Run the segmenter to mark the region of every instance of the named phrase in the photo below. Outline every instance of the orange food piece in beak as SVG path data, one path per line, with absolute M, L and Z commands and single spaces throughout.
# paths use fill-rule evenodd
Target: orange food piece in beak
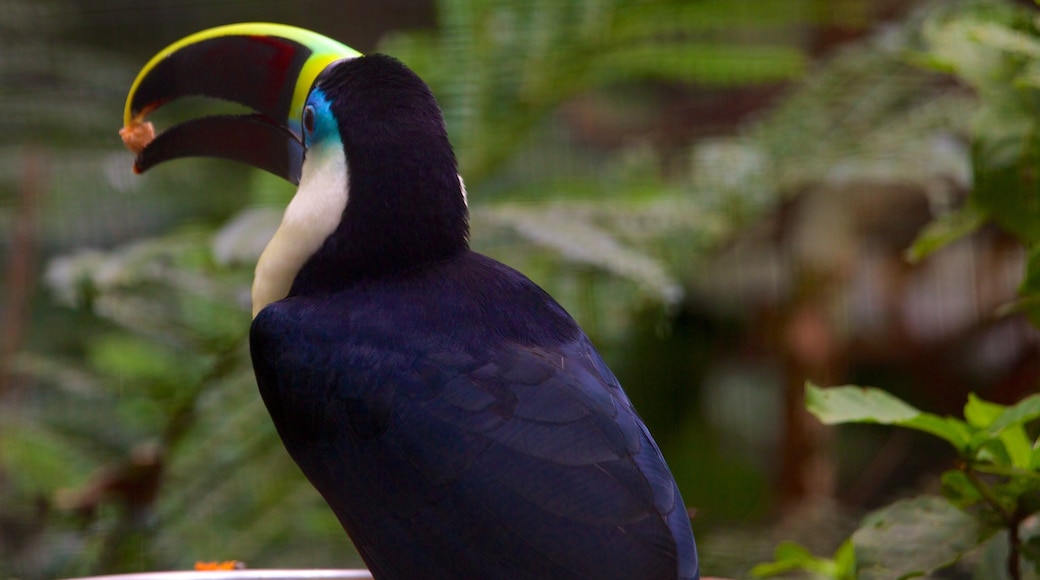
M 135 122 L 120 129 L 119 134 L 128 150 L 137 155 L 155 138 L 155 131 L 152 122 Z

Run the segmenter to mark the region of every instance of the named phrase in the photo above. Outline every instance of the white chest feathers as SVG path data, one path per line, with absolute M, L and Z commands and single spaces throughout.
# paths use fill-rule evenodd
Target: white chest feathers
M 260 257 L 256 267 L 252 291 L 252 309 L 254 318 L 267 305 L 286 297 L 296 276 L 302 267 L 339 225 L 347 202 L 348 172 L 343 148 L 337 143 L 315 146 L 308 150 L 297 192 L 285 210 L 281 223 Z

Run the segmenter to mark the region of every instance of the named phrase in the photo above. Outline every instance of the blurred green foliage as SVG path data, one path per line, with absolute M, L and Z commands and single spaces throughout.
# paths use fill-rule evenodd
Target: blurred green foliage
M 809 184 L 876 175 L 923 185 L 960 170 L 964 159 L 935 136 L 966 131 L 972 97 L 937 86 L 937 76 L 906 65 L 904 56 L 918 22 L 854 44 L 823 64 L 812 64 L 803 41 L 805 27 L 831 25 L 860 30 L 873 24 L 869 0 L 583 0 L 522 2 L 441 0 L 436 31 L 395 33 L 379 49 L 403 59 L 428 81 L 441 102 L 470 194 L 474 247 L 519 268 L 557 297 L 601 345 L 663 446 L 690 506 L 710 506 L 696 523 L 765 513 L 769 476 L 722 451 L 701 421 L 688 375 L 668 379 L 663 367 L 625 356 L 663 350 L 678 304 L 711 281 L 702 269 L 711 250 Z M 0 119 L 6 134 L 0 158 L 0 228 L 8 232 L 15 224 L 26 159 L 37 155 L 46 167 L 43 237 L 64 255 L 50 261 L 45 277 L 50 298 L 37 314 L 30 345 L 11 360 L 9 368 L 27 384 L 0 396 L 0 576 L 39 577 L 186 567 L 196 560 L 240 559 L 253 566 L 360 566 L 338 524 L 283 451 L 255 389 L 244 341 L 249 325 L 248 290 L 254 261 L 293 190 L 263 175 L 214 162 L 186 161 L 135 179 L 114 135 L 124 95 L 140 62 L 66 42 L 58 3 L 0 0 L 6 18 L 0 18 L 0 105 L 24 113 Z M 695 86 L 708 90 L 792 82 L 770 113 L 744 122 L 738 134 L 687 139 L 669 151 L 647 139 L 630 139 L 609 147 L 581 141 L 576 100 L 604 117 L 634 123 L 661 113 L 656 93 Z M 196 223 L 160 237 L 124 242 L 189 218 Z M 260 206 L 232 216 L 244 200 Z M 711 357 L 710 345 L 697 344 L 699 357 Z M 105 251 L 72 250 L 86 245 L 108 247 Z
M 1010 406 L 985 401 L 971 393 L 963 410 L 964 419 L 922 412 L 882 390 L 857 387 L 819 388 L 808 384 L 806 398 L 809 410 L 826 424 L 877 423 L 923 431 L 952 445 L 957 453 L 956 467 L 941 474 L 941 495 L 926 495 L 896 502 L 868 514 L 833 559 L 817 558 L 799 545 L 781 544 L 773 561 L 756 567 L 755 573 L 762 578 L 798 569 L 820 578 L 903 578 L 923 576 L 971 556 L 977 578 L 1036 578 L 1040 573 L 1040 542 L 1035 523 L 1040 506 L 1040 442 L 1035 435 L 1035 421 L 1040 418 L 1040 395 L 1032 394 Z M 972 113 L 968 133 L 971 142 L 972 188 L 965 203 L 949 207 L 923 231 L 906 255 L 915 262 L 991 223 L 1016 237 L 1028 252 L 1019 299 L 994 315 L 1024 312 L 1035 325 L 1040 325 L 1040 262 L 1037 258 L 1040 239 L 1040 181 L 1037 176 L 1040 158 L 1040 20 L 1035 9 L 1004 2 L 967 1 L 938 4 L 923 21 L 914 51 L 908 53 L 909 62 L 948 74 L 971 89 L 979 102 Z
M 195 560 L 240 559 L 252 566 L 347 566 L 360 564 L 334 518 L 284 454 L 254 387 L 246 349 L 250 269 L 278 211 L 251 210 L 220 230 L 199 226 L 104 251 L 77 250 L 51 261 L 44 277 L 52 298 L 72 309 L 59 317 L 74 333 L 41 329 L 6 368 L 29 385 L 4 394 L 0 408 L 0 576 L 43 577 L 187 567 Z M 652 151 L 639 150 L 544 168 L 532 155 L 571 148 L 557 130 L 560 107 L 574 97 L 648 82 L 730 85 L 796 79 L 808 62 L 787 28 L 832 17 L 821 2 L 768 3 L 768 11 L 734 11 L 732 2 L 689 3 L 672 1 L 462 2 L 446 0 L 438 4 L 440 26 L 435 32 L 398 34 L 381 48 L 404 59 L 429 81 L 442 102 L 473 202 L 476 245 L 525 255 L 524 266 L 571 305 L 597 293 L 577 314 L 607 336 L 619 336 L 630 323 L 632 299 L 672 307 L 683 294 L 681 278 L 670 264 L 687 262 L 690 235 L 703 250 L 729 230 L 726 213 L 701 211 L 686 182 L 662 175 Z M 213 205 L 213 191 L 236 191 L 260 202 L 283 204 L 292 190 L 257 174 L 201 161 L 135 178 L 129 176 L 129 155 L 117 149 L 113 129 L 137 62 L 63 41 L 59 4 L 5 0 L 1 103 L 19 115 L 5 116 L 8 146 L 0 152 L 4 230 L 14 228 L 19 190 L 42 188 L 49 194 L 41 215 L 44 238 L 60 248 L 105 244 L 151 230 L 179 215 L 220 215 L 237 202 L 233 194 Z M 40 184 L 20 171 L 29 156 L 38 156 L 46 168 Z M 531 252 L 530 241 L 560 251 L 581 268 L 563 267 L 550 252 Z M 65 221 L 76 207 L 81 229 L 69 231 Z
M 529 142 L 541 122 L 571 96 L 613 85 L 643 81 L 692 82 L 713 86 L 774 82 L 799 77 L 806 68 L 806 55 L 782 31 L 829 17 L 824 3 L 814 0 L 775 1 L 711 0 L 693 3 L 662 0 L 634 2 L 603 0 L 584 2 L 512 2 L 445 0 L 439 3 L 440 28 L 433 34 L 404 34 L 388 39 L 380 48 L 402 59 L 427 80 L 441 101 L 463 174 L 473 184 L 480 184 Z M 849 13 L 835 12 L 834 19 Z

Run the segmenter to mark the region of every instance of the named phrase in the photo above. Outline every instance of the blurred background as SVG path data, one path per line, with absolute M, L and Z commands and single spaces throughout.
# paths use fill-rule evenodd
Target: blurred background
M 786 538 L 830 554 L 867 510 L 927 487 L 954 458 L 941 444 L 909 433 L 867 426 L 825 429 L 804 413 L 803 384 L 876 384 L 935 414 L 958 414 L 968 392 L 1008 404 L 1037 389 L 1040 360 L 1036 331 L 1025 316 L 999 309 L 1015 299 L 1028 257 L 1018 238 L 959 213 L 979 171 L 972 154 L 983 90 L 941 64 L 953 60 L 990 71 L 955 24 L 974 19 L 1032 23 L 1037 6 L 1029 1 L 787 0 L 387 0 L 381 1 L 0 0 L 0 577 L 32 578 L 190 568 L 195 561 L 238 559 L 253 567 L 350 567 L 362 564 L 335 519 L 283 451 L 256 391 L 246 344 L 252 267 L 294 189 L 274 178 L 228 162 L 187 159 L 135 177 L 118 135 L 126 91 L 141 66 L 162 47 L 200 29 L 238 21 L 276 21 L 313 29 L 361 50 L 395 54 L 428 81 L 441 103 L 470 197 L 473 247 L 523 271 L 562 302 L 597 343 L 662 447 L 690 508 L 705 573 L 741 578 Z M 191 103 L 156 119 L 158 129 L 208 103 Z M 932 253 L 926 245 L 958 238 Z

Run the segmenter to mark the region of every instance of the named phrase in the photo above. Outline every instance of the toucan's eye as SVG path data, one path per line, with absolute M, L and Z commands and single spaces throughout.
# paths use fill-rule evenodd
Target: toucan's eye
M 313 133 L 315 129 L 315 112 L 313 106 L 306 106 L 302 118 L 303 127 L 306 133 Z

